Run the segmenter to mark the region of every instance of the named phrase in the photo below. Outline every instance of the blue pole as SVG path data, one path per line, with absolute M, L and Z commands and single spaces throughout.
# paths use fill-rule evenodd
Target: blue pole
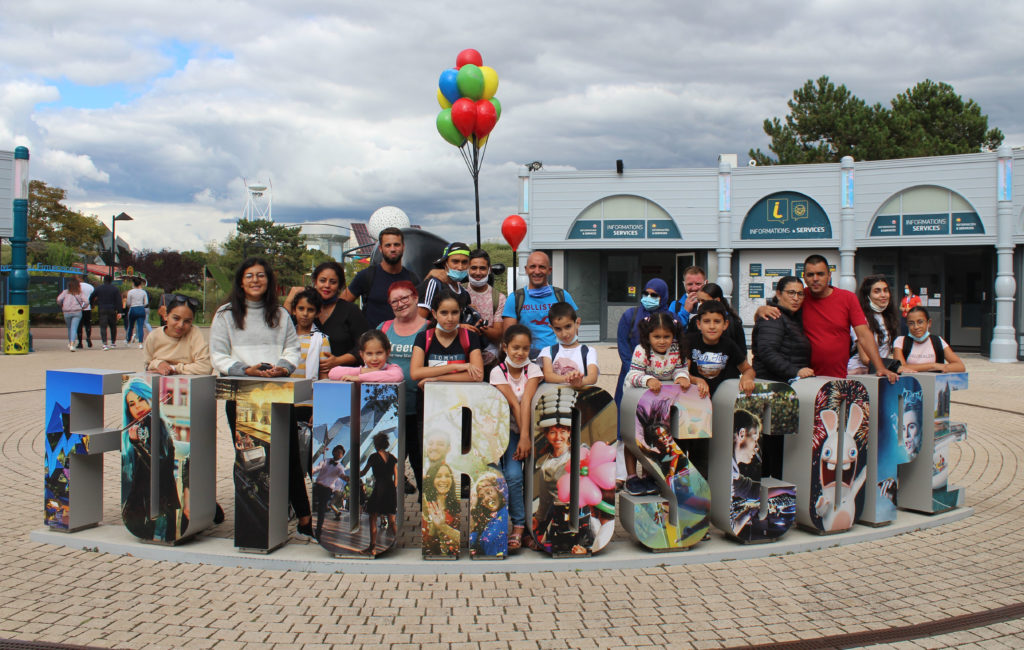
M 12 261 L 9 287 L 10 305 L 28 305 L 28 297 L 29 275 L 27 269 L 27 229 L 28 199 L 27 195 L 23 198 L 17 198 L 13 200 L 13 234 L 11 238 L 12 254 Z M 15 165 L 20 160 L 29 161 L 29 150 L 23 146 L 18 146 L 14 152 Z

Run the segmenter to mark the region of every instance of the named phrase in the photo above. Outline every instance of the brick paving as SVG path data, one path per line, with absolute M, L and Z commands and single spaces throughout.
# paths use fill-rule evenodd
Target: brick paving
M 9 525 L 0 534 L 0 637 L 107 647 L 283 648 L 354 647 L 558 648 L 673 647 L 711 648 L 785 641 L 906 626 L 1024 602 L 1024 520 L 1019 513 L 1024 484 L 1024 414 L 1024 365 L 991 364 L 978 357 L 966 359 L 972 388 L 953 394 L 952 418 L 968 422 L 969 440 L 953 447 L 951 483 L 965 487 L 974 516 L 952 524 L 877 541 L 790 555 L 713 564 L 669 566 L 644 569 L 467 575 L 414 575 L 314 574 L 159 562 L 32 543 L 28 532 L 41 527 L 43 390 L 45 368 L 86 367 L 131 369 L 142 366 L 141 350 L 67 352 L 59 340 L 37 339 L 34 355 L 0 358 L 0 480 L 7 497 L 0 506 Z M 892 645 L 901 648 L 1024 648 L 1024 620 L 1019 619 Z M 105 522 L 118 523 L 118 457 L 107 455 L 105 483 Z M 230 445 L 220 436 L 218 500 L 231 502 Z M 618 363 L 613 349 L 601 345 L 602 386 L 610 389 Z M 403 543 L 415 538 L 411 512 L 404 526 Z M 230 536 L 230 520 L 209 533 Z M 109 400 L 108 422 L 118 419 L 113 400 Z

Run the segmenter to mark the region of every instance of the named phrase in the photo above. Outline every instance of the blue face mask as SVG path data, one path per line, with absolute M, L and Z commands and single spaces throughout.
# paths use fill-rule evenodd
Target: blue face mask
M 643 307 L 649 311 L 652 311 L 657 308 L 660 304 L 660 298 L 657 298 L 645 295 L 641 299 L 641 303 Z
M 930 338 L 930 331 L 926 331 L 921 337 L 914 336 L 913 334 L 908 333 L 911 339 L 918 343 L 922 343 L 926 341 Z
M 447 274 L 450 279 L 456 282 L 461 282 L 465 281 L 468 276 L 468 270 L 462 270 L 448 269 Z

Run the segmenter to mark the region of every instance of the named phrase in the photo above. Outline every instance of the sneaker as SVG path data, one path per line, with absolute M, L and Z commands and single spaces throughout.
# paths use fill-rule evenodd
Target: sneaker
M 661 491 L 657 483 L 650 477 L 645 476 L 642 480 L 644 484 L 645 490 L 644 495 L 657 495 L 661 493 Z
M 627 477 L 624 485 L 627 493 L 633 496 L 641 496 L 646 494 L 646 486 L 643 479 L 642 479 L 637 476 Z
M 116 348 L 116 342 L 111 342 L 110 347 L 111 349 Z
M 317 539 L 314 533 L 311 522 L 304 525 L 301 524 L 297 525 L 296 531 L 299 536 L 307 538 L 314 541 Z
M 222 523 L 225 519 L 225 514 L 223 509 L 219 503 L 215 503 L 215 512 L 214 516 L 213 521 L 215 525 Z
M 83 346 L 81 342 L 79 340 L 75 346 L 76 349 L 83 349 Z
M 144 346 L 141 342 L 138 346 L 138 347 L 140 350 L 143 349 Z
M 93 346 L 93 344 L 91 340 L 87 340 L 87 345 L 90 350 Z
M 109 348 L 107 344 L 103 344 L 102 347 L 103 350 L 105 351 L 109 350 Z

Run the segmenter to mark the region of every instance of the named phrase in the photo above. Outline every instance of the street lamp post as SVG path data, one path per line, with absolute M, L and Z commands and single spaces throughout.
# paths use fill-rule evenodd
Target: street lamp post
M 112 217 L 111 236 L 111 246 L 110 269 L 110 275 L 113 276 L 116 263 L 116 222 L 121 221 L 130 221 L 134 219 L 124 212 Z

